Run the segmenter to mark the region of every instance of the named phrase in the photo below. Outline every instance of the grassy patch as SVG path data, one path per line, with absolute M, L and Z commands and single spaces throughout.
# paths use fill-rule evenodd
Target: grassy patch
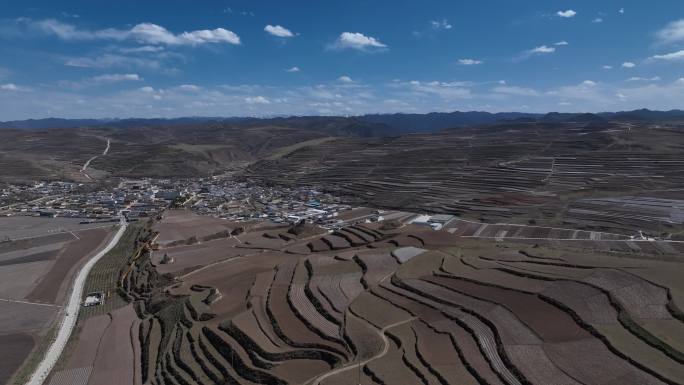
M 95 292 L 103 292 L 105 296 L 104 304 L 97 306 L 82 308 L 79 315 L 79 322 L 83 321 L 91 317 L 108 313 L 126 305 L 127 303 L 118 293 L 117 289 L 118 285 L 119 274 L 121 270 L 135 253 L 138 239 L 143 236 L 146 230 L 144 224 L 139 222 L 135 222 L 130 224 L 123 236 L 116 246 L 93 267 L 86 281 L 84 288 L 84 293 Z
M 130 257 L 134 254 L 137 247 L 137 240 L 144 236 L 146 229 L 144 223 L 134 222 L 129 225 L 119 242 L 101 259 L 93 266 L 84 286 L 84 294 L 91 292 L 99 291 L 105 294 L 104 304 L 90 307 L 81 307 L 77 323 L 65 347 L 59 360 L 53 369 L 53 373 L 64 369 L 77 345 L 80 333 L 86 320 L 95 316 L 106 314 L 127 305 L 126 301 L 117 292 L 118 279 L 120 270 L 126 265 Z M 44 341 L 52 341 L 46 337 Z M 54 327 L 54 334 L 58 328 Z M 35 365 L 41 360 L 37 359 Z M 40 355 L 41 359 L 45 350 Z

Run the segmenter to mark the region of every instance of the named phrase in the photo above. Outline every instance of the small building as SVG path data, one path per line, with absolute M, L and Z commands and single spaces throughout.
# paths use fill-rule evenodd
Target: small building
M 445 224 L 450 221 L 454 218 L 454 215 L 444 214 L 436 214 L 431 217 L 429 221 L 435 223 L 440 223 Z
M 180 197 L 181 195 L 180 191 L 174 190 L 163 190 L 165 191 L 161 191 L 156 194 L 156 197 L 163 200 L 171 201 L 176 199 Z
M 102 292 L 94 292 L 86 295 L 86 297 L 83 303 L 83 306 L 86 307 L 96 306 L 102 304 L 104 300 L 104 296 Z

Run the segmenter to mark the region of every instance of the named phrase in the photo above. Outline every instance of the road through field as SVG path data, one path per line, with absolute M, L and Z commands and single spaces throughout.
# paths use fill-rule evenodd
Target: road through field
M 417 319 L 417 317 L 413 317 L 408 319 L 391 324 L 384 327 L 377 332 L 382 337 L 384 346 L 383 345 L 383 350 L 374 356 L 364 361 L 356 363 L 351 363 L 348 365 L 326 373 L 309 382 L 313 385 L 318 385 L 327 378 L 352 369 L 362 367 L 372 361 L 383 357 L 389 350 L 390 345 L 385 332 L 390 329 L 413 321 Z
M 81 304 L 81 300 L 85 283 L 88 276 L 93 266 L 117 244 L 123 235 L 127 227 L 127 223 L 125 218 L 121 217 L 120 227 L 115 235 L 106 246 L 93 257 L 81 268 L 76 277 L 69 296 L 68 302 L 63 311 L 63 315 L 56 338 L 52 342 L 44 356 L 26 384 L 29 385 L 41 385 L 45 380 L 59 359 L 65 347 L 76 324 Z
M 62 307 L 59 305 L 52 304 L 50 303 L 34 302 L 30 301 L 20 300 L 9 298 L 0 298 L 0 302 L 17 303 L 31 305 L 43 306 L 52 307 Z
M 76 240 L 80 239 L 77 233 L 85 231 L 97 229 L 102 228 L 111 228 L 114 224 L 113 222 L 109 222 L 104 224 L 100 226 L 94 226 L 81 229 L 68 230 L 54 229 L 35 235 L 30 236 L 26 236 L 10 237 L 11 241 L 15 241 L 31 239 L 39 238 L 51 235 L 62 234 L 70 233 Z
M 92 157 L 86 161 L 86 163 L 82 166 L 81 173 L 83 173 L 88 179 L 92 179 L 86 172 L 87 168 L 89 167 L 90 163 L 96 159 L 100 156 L 104 156 L 107 155 L 110 149 L 110 143 L 111 145 L 110 139 L 107 139 L 107 144 L 105 149 L 101 155 L 97 155 Z

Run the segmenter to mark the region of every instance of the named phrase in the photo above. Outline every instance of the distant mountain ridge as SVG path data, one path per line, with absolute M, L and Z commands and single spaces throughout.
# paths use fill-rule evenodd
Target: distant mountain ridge
M 507 120 L 528 119 L 535 120 L 542 116 L 542 114 L 523 113 L 514 112 L 508 113 L 492 113 L 477 111 L 462 112 L 458 111 L 446 113 L 408 114 L 403 113 L 391 114 L 381 114 L 365 115 L 360 117 L 362 120 L 375 123 L 385 124 L 393 128 L 401 133 L 418 132 L 434 132 L 448 128 L 452 128 L 490 124 Z
M 376 136 L 398 135 L 408 133 L 430 133 L 450 128 L 469 127 L 497 123 L 507 121 L 522 122 L 600 122 L 608 120 L 619 121 L 659 121 L 677 119 L 684 119 L 684 110 L 657 111 L 640 109 L 632 111 L 593 113 L 565 113 L 551 112 L 546 114 L 534 113 L 510 112 L 491 113 L 482 111 L 435 112 L 423 114 L 396 113 L 392 114 L 371 114 L 351 117 L 331 116 L 296 116 L 263 118 L 245 117 L 199 117 L 163 118 L 95 119 L 68 119 L 56 118 L 34 119 L 0 122 L 0 129 L 19 129 L 23 130 L 40 129 L 93 127 L 116 128 L 149 127 L 170 126 L 203 123 L 226 123 L 251 126 L 258 125 L 288 125 L 294 123 L 298 125 L 325 125 L 331 122 L 338 124 L 343 120 L 348 120 L 346 125 L 351 131 L 339 132 L 343 135 Z

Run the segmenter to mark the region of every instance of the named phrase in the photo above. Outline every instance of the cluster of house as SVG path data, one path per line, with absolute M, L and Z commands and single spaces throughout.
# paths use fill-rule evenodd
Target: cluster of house
M 39 182 L 32 185 L 5 187 L 2 192 L 13 197 L 15 203 L 0 207 L 0 215 L 14 215 L 81 218 L 85 221 L 96 221 L 115 220 L 118 213 L 124 213 L 129 219 L 155 217 L 169 206 L 180 206 L 189 207 L 198 214 L 209 215 L 235 221 L 263 218 L 278 222 L 295 222 L 304 219 L 323 225 L 331 225 L 339 221 L 337 217 L 340 212 L 351 209 L 338 198 L 314 188 L 289 188 L 257 186 L 235 181 L 229 177 L 209 177 L 189 179 L 132 179 L 122 180 L 114 187 L 96 191 L 81 184 L 65 182 Z
M 3 189 L 3 194 L 8 193 L 7 202 L 12 202 L 0 207 L 0 215 L 9 216 L 35 216 L 81 218 L 85 221 L 99 221 L 114 220 L 119 212 L 123 212 L 130 218 L 146 217 L 153 216 L 162 211 L 181 194 L 182 190 L 172 185 L 166 185 L 161 186 L 153 180 L 124 180 L 118 186 L 104 190 L 93 190 L 84 185 L 66 182 L 38 182 L 32 185 L 23 185 L 19 186 L 11 185 Z
M 198 191 L 188 191 L 193 197 L 190 202 L 191 209 L 201 215 L 210 215 L 234 221 L 247 220 L 260 218 L 269 219 L 276 223 L 289 222 L 297 222 L 302 219 L 321 224 L 327 224 L 334 223 L 339 212 L 351 209 L 351 206 L 341 203 L 340 199 L 317 189 L 305 187 L 297 188 L 258 186 L 215 177 L 205 179 Z

